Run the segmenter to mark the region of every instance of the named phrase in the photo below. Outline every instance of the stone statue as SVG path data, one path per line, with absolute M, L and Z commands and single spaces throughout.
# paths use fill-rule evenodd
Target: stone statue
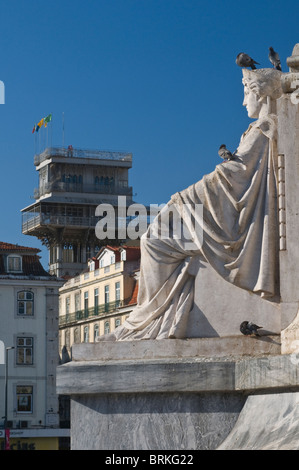
M 244 101 L 249 117 L 256 119 L 243 134 L 234 159 L 217 165 L 213 172 L 204 176 L 202 180 L 175 194 L 157 217 L 141 240 L 141 265 L 138 304 L 127 320 L 111 334 L 99 337 L 99 341 L 113 341 L 145 339 L 185 338 L 187 320 L 194 301 L 194 280 L 201 261 L 207 262 L 226 281 L 265 299 L 273 299 L 279 295 L 277 195 L 276 131 L 276 100 L 282 95 L 281 82 L 282 72 L 272 69 L 259 69 L 253 70 L 243 69 Z M 159 237 L 166 214 L 171 214 L 170 222 L 179 220 L 181 225 L 185 222 L 186 206 L 190 216 L 181 237 Z M 190 221 L 200 227 L 199 231 L 193 230 Z M 198 206 L 202 207 L 201 216 L 195 210 Z

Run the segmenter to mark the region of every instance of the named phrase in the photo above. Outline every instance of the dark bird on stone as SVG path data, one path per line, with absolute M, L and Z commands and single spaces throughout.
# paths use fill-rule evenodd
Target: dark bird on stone
M 251 58 L 248 54 L 242 52 L 238 54 L 236 60 L 236 64 L 241 67 L 251 67 L 251 69 L 256 69 L 256 68 L 255 64 L 260 65 L 260 64 Z
M 277 52 L 276 53 L 272 47 L 269 47 L 269 56 L 268 54 L 269 59 L 272 64 L 274 68 L 280 71 L 282 70 L 281 68 L 281 64 L 279 55 Z
M 259 334 L 257 330 L 263 328 L 251 322 L 245 321 L 243 321 L 240 326 L 240 330 L 242 334 L 247 335 L 253 335 L 259 336 Z
M 226 160 L 230 160 L 234 159 L 234 157 L 232 153 L 227 149 L 225 144 L 223 144 L 219 147 L 218 154 L 222 159 Z

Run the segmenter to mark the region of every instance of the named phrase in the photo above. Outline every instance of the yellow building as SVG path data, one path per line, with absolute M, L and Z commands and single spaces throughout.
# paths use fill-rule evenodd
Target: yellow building
M 79 275 L 68 280 L 59 291 L 59 332 L 61 361 L 65 362 L 71 358 L 71 348 L 73 343 L 88 342 L 95 342 L 97 336 L 111 332 L 124 321 L 136 305 L 138 286 L 138 279 L 140 264 L 140 248 L 135 246 L 121 246 L 115 247 L 107 246 L 102 248 L 96 256 L 88 260 L 87 269 Z

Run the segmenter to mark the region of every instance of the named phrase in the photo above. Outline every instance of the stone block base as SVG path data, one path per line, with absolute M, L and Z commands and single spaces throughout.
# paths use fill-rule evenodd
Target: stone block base
M 240 394 L 216 393 L 212 394 L 200 393 L 132 393 L 128 394 L 79 395 L 72 396 L 71 409 L 71 421 L 72 425 L 71 442 L 72 449 L 81 450 L 171 450 L 214 449 L 218 447 L 228 435 L 235 424 L 246 398 Z
M 292 449 L 299 447 L 298 427 L 292 424 L 298 422 L 299 372 L 297 357 L 293 355 L 280 355 L 279 337 L 269 338 L 269 343 L 257 338 L 238 337 L 235 341 L 234 354 L 228 352 L 228 343 L 220 338 L 208 339 L 145 341 L 133 342 L 99 343 L 91 345 L 75 345 L 73 361 L 58 367 L 57 372 L 57 394 L 69 395 L 71 399 L 71 445 L 73 450 L 81 449 L 92 450 L 185 450 L 251 448 L 262 449 L 280 447 Z M 208 353 L 209 349 L 218 351 L 217 356 Z M 210 341 L 215 341 L 214 348 Z

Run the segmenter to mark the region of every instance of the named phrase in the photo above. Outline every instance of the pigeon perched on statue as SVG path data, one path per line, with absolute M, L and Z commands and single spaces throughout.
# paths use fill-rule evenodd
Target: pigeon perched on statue
M 263 328 L 251 322 L 245 321 L 243 321 L 240 326 L 240 330 L 242 334 L 247 335 L 253 335 L 259 336 L 259 334 L 257 330 Z
M 219 147 L 218 154 L 222 159 L 227 160 L 232 160 L 234 159 L 234 155 L 227 149 L 225 144 L 223 144 Z
M 255 64 L 260 65 L 260 64 L 250 57 L 248 54 L 242 52 L 238 54 L 236 60 L 236 64 L 241 67 L 251 67 L 251 69 L 256 69 L 256 68 Z
M 277 52 L 276 53 L 272 47 L 269 47 L 269 56 L 268 54 L 269 59 L 272 64 L 274 68 L 280 71 L 282 70 L 281 68 L 281 64 L 279 55 Z

